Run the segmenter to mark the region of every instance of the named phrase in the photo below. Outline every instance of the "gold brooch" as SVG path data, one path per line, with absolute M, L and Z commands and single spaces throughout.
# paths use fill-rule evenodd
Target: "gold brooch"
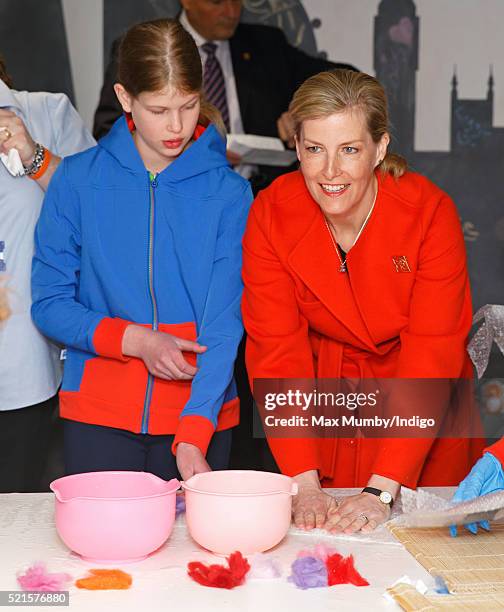
M 392 259 L 396 272 L 401 273 L 407 273 L 411 272 L 407 258 L 404 254 L 399 256 L 393 256 Z
M 245 61 L 249 61 L 251 58 L 251 54 L 248 52 L 244 52 L 242 56 Z

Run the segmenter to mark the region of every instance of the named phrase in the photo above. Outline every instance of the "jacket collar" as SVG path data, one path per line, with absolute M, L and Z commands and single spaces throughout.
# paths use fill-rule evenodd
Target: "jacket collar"
M 350 273 L 339 273 L 340 263 L 333 241 L 325 223 L 323 214 L 306 187 L 303 179 L 304 193 L 303 204 L 307 209 L 307 219 L 308 227 L 288 256 L 289 263 L 302 280 L 336 318 L 343 324 L 365 345 L 374 350 L 376 346 L 366 325 L 366 284 L 370 281 L 368 272 L 362 260 L 373 255 L 366 246 L 367 238 L 366 231 L 375 220 L 380 207 L 380 180 L 378 186 L 378 195 L 374 210 L 357 244 L 353 248 L 349 258 Z
M 127 123 L 126 117 L 123 114 L 113 125 L 109 133 L 98 141 L 98 146 L 104 149 L 116 159 L 122 167 L 131 173 L 145 176 L 146 169 L 135 145 Z
M 164 170 L 158 174 L 158 181 L 163 182 L 176 182 L 187 179 L 216 168 L 229 165 L 226 158 L 226 142 L 218 132 L 214 125 L 210 124 L 203 132 L 197 128 L 195 142 Z M 110 132 L 99 141 L 98 145 L 107 151 L 111 156 L 115 158 L 122 167 L 134 175 L 146 176 L 147 171 L 134 142 L 128 127 L 126 118 L 123 114 L 114 124 Z

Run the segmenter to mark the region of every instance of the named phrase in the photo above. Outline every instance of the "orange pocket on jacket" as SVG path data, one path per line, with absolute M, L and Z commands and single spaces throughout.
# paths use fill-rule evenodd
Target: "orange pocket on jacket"
M 143 406 L 148 375 L 148 370 L 141 359 L 131 358 L 127 362 L 105 357 L 98 356 L 86 361 L 79 392 L 96 399 L 104 401 L 117 407 L 117 411 L 121 412 L 127 408 L 137 408 L 141 410 Z
M 165 425 L 172 422 L 176 425 L 178 416 L 190 397 L 192 380 L 164 380 L 156 377 L 154 383 L 150 408 L 149 430 L 154 432 L 161 429 L 165 430 Z M 159 331 L 168 333 L 174 336 L 188 340 L 196 341 L 197 336 L 196 325 L 192 322 L 177 324 L 159 324 Z M 197 354 L 191 351 L 183 351 L 183 356 L 186 361 L 193 366 L 196 366 Z

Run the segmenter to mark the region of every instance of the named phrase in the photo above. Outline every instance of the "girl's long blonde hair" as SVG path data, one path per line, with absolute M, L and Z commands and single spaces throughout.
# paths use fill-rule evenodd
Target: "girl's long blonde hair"
M 137 97 L 140 93 L 160 91 L 169 85 L 182 93 L 200 93 L 200 112 L 199 123 L 206 125 L 212 121 L 221 134 L 225 135 L 226 130 L 220 112 L 204 98 L 201 59 L 196 45 L 192 37 L 181 25 L 177 19 L 158 19 L 135 25 L 128 30 L 120 44 L 118 60 L 118 80 L 130 95 Z

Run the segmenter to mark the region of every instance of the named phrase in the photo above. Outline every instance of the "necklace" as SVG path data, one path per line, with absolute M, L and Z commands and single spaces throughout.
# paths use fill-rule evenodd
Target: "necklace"
M 378 189 L 376 189 L 372 205 L 351 246 L 346 255 L 344 260 L 342 259 L 338 245 L 331 230 L 332 225 L 331 223 L 331 228 L 328 221 L 326 217 L 324 216 L 325 223 L 330 236 L 338 258 L 340 263 L 339 273 L 347 273 L 347 268 L 346 263 L 348 256 L 348 254 L 358 240 L 368 221 L 374 208 L 376 201 Z

